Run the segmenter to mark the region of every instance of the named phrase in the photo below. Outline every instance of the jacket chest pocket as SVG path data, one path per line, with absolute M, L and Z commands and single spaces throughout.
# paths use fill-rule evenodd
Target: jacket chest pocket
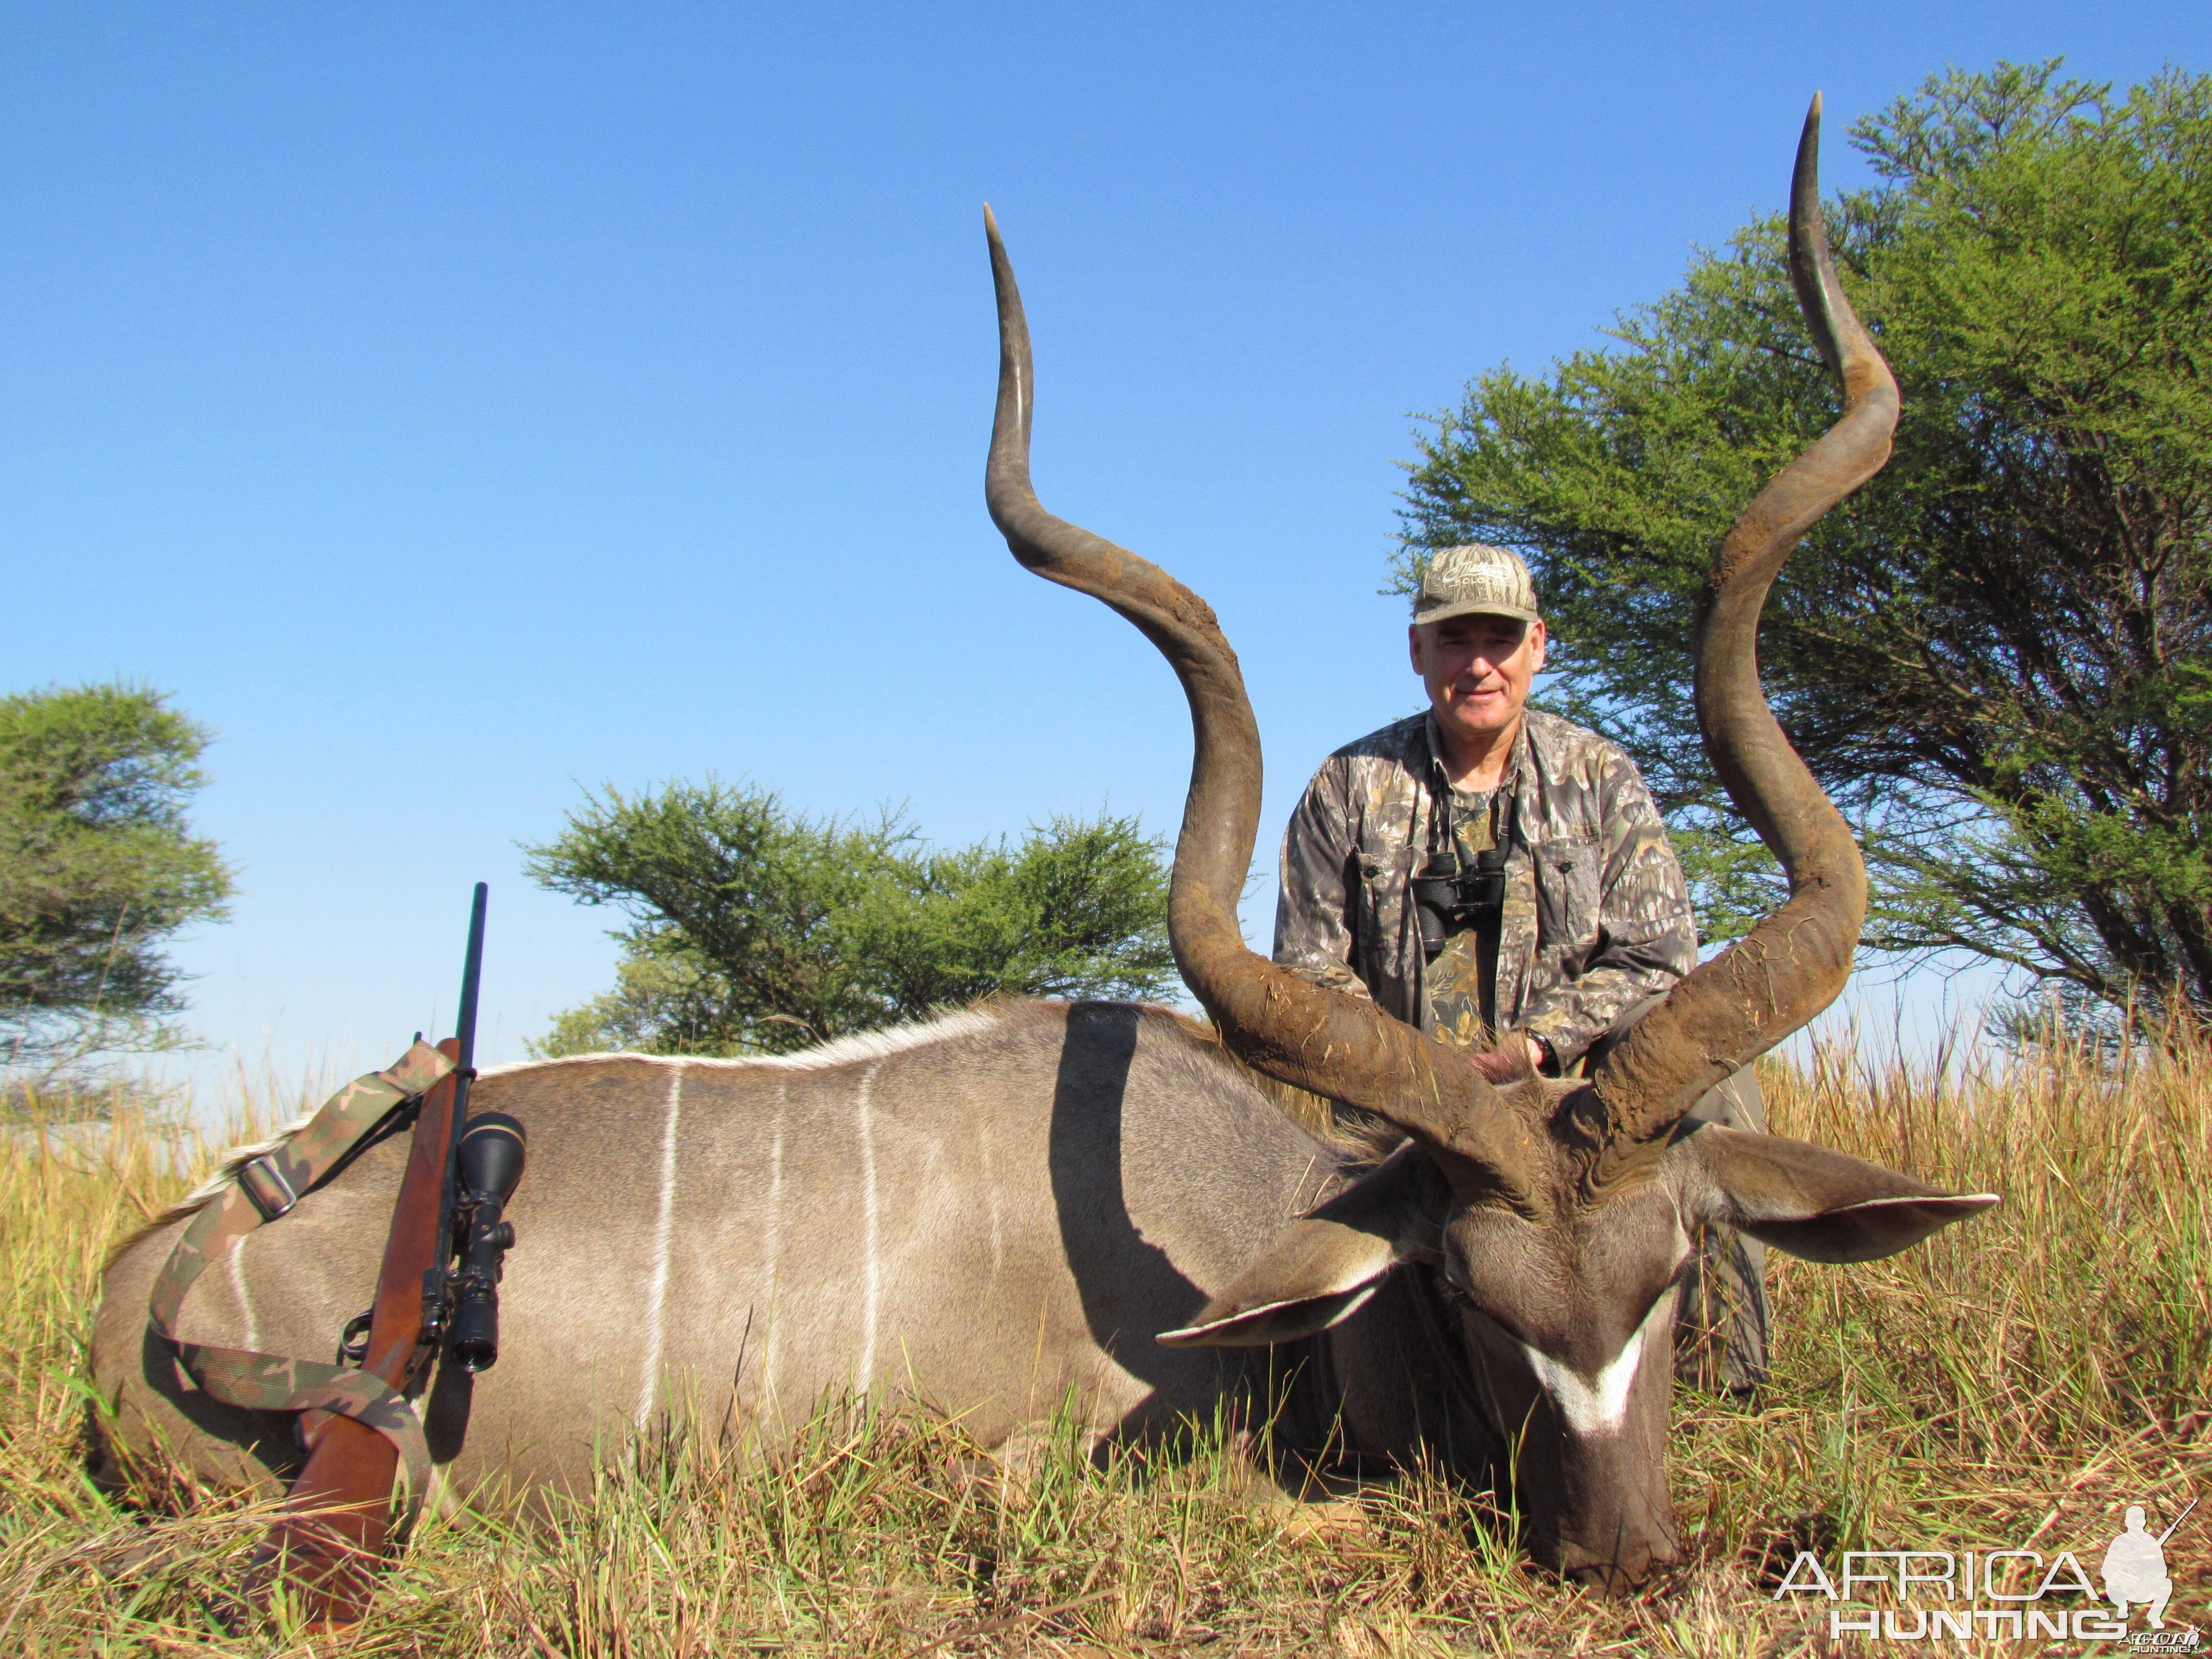
M 1356 853 L 1354 860 L 1358 878 L 1361 935 L 1378 950 L 1387 948 L 1382 935 L 1395 927 L 1402 916 L 1417 848 L 1401 845 L 1372 850 L 1363 848 Z
M 1573 953 L 1596 943 L 1601 906 L 1601 884 L 1603 844 L 1596 835 L 1561 837 L 1546 842 L 1532 849 L 1540 948 L 1557 948 Z
M 1398 846 L 1371 851 L 1363 848 L 1354 855 L 1362 890 L 1377 908 L 1385 908 L 1395 902 L 1403 901 L 1418 849 L 1409 846 Z

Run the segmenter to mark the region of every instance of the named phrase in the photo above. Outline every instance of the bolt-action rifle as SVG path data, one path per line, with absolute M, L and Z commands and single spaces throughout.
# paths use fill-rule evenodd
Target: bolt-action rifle
M 416 1111 L 410 1152 L 392 1216 L 372 1310 L 346 1328 L 339 1353 L 401 1395 L 411 1396 L 443 1348 L 472 1375 L 492 1365 L 498 1352 L 496 1291 L 502 1254 L 514 1237 L 501 1212 L 523 1174 L 524 1145 L 521 1124 L 498 1112 L 468 1118 L 488 888 L 479 883 L 474 890 L 456 1036 L 435 1045 L 456 1066 L 422 1097 Z M 309 1453 L 279 1516 L 248 1569 L 248 1599 L 264 1606 L 282 1586 L 313 1629 L 342 1629 L 362 1619 L 386 1539 L 399 1453 L 392 1440 L 360 1420 L 321 1411 L 303 1412 L 299 1427 Z

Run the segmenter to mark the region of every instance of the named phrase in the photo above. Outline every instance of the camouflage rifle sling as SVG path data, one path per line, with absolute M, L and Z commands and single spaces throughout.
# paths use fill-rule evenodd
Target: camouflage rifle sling
M 431 1462 L 421 1421 L 410 1402 L 380 1379 L 354 1367 L 200 1343 L 179 1334 L 178 1321 L 190 1289 L 205 1271 L 229 1255 L 244 1237 L 285 1213 L 404 1102 L 421 1096 L 453 1068 L 453 1062 L 419 1039 L 398 1062 L 383 1071 L 358 1078 L 330 1099 L 302 1129 L 239 1169 L 229 1183 L 194 1215 L 154 1284 L 149 1308 L 151 1328 L 174 1348 L 184 1371 L 208 1395 L 228 1404 L 256 1410 L 297 1412 L 315 1409 L 358 1419 L 392 1442 L 398 1450 L 406 1487 L 404 1527 L 410 1526 L 428 1490 Z

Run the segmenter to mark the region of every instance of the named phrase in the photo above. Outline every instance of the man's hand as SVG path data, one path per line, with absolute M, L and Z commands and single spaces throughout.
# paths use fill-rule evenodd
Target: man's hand
M 1524 1033 L 1517 1034 L 1522 1054 L 1516 1054 L 1511 1036 L 1501 1050 L 1469 1054 L 1469 1062 L 1476 1072 L 1494 1086 L 1505 1085 L 1531 1071 L 1540 1074 L 1549 1056 L 1538 1040 Z
M 1476 1073 L 1493 1086 L 1503 1085 L 1521 1075 L 1521 1067 L 1510 1051 L 1474 1053 L 1468 1056 L 1470 1065 Z

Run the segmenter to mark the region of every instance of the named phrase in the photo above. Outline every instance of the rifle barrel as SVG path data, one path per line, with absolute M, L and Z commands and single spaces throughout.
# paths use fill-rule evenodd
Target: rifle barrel
M 473 1066 L 488 893 L 488 884 L 481 882 L 475 885 L 465 960 L 464 976 L 456 1030 L 460 1045 L 459 1067 L 465 1086 Z
M 2161 1547 L 2171 1537 L 2188 1515 L 2197 1506 L 2197 1499 L 2192 1498 L 2166 1531 L 2159 1535 L 2158 1541 Z
M 447 1275 L 454 1254 L 453 1227 L 458 1195 L 459 1149 L 466 1119 L 470 1091 L 474 1077 L 474 1054 L 489 885 L 479 881 L 474 887 L 456 1030 L 458 1055 L 452 1113 L 447 1125 L 447 1141 L 443 1150 L 445 1178 L 441 1196 L 434 1253 L 425 1284 L 426 1323 L 434 1323 L 442 1340 Z

